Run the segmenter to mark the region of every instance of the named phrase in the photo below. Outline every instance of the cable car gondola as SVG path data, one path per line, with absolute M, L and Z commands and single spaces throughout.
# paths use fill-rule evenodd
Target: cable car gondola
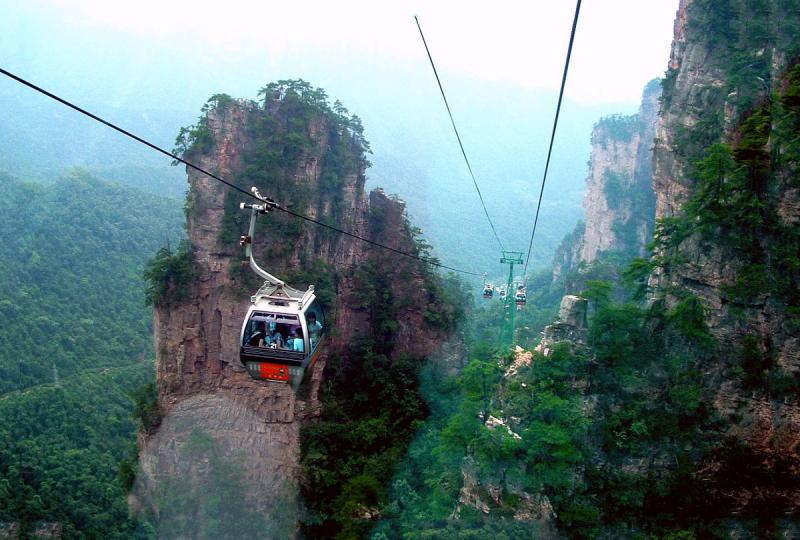
M 487 283 L 484 287 L 483 292 L 483 297 L 486 298 L 492 298 L 493 296 L 493 287 L 491 284 Z
M 498 289 L 499 298 L 504 300 L 506 297 L 506 287 L 505 285 L 501 285 Z
M 518 311 L 525 305 L 526 301 L 526 291 L 524 285 L 519 285 L 516 292 L 515 297 L 515 301 Z
M 324 315 L 316 299 L 313 284 L 305 292 L 289 287 L 284 282 L 260 268 L 253 258 L 252 243 L 257 215 L 268 211 L 277 206 L 273 201 L 261 197 L 256 188 L 251 191 L 265 204 L 240 204 L 240 209 L 251 209 L 249 234 L 240 238 L 240 244 L 246 248 L 246 258 L 252 270 L 266 281 L 251 298 L 251 304 L 244 319 L 240 336 L 240 360 L 254 379 L 289 383 L 295 391 L 303 378 L 305 371 L 314 364 L 320 355 L 324 324 Z

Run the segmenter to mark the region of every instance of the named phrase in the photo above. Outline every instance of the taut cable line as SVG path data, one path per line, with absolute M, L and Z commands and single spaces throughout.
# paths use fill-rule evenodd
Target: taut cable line
M 475 176 L 468 159 L 458 131 L 441 82 L 424 35 L 417 17 L 414 16 L 420 35 L 433 71 L 456 137 L 463 157 L 485 214 L 495 238 L 502 252 L 505 249 L 501 241 L 489 214 Z
M 528 264 L 530 259 L 534 236 L 536 231 L 546 180 L 549 167 L 558 120 L 571 56 L 581 4 L 581 0 L 577 0 L 566 59 L 562 77 L 556 112 L 551 135 L 541 187 L 536 210 L 534 222 L 529 244 L 523 275 L 523 280 L 527 279 Z

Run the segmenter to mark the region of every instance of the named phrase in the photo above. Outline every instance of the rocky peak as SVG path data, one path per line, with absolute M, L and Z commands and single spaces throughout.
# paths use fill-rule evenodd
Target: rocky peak
M 241 472 L 235 500 L 222 515 L 239 520 L 242 505 L 257 513 L 286 512 L 289 522 L 275 538 L 295 535 L 300 451 L 299 434 L 301 423 L 319 412 L 317 393 L 328 354 L 345 351 L 350 340 L 373 324 L 370 306 L 365 306 L 355 273 L 365 265 L 397 295 L 406 295 L 391 354 L 426 355 L 441 341 L 440 334 L 422 321 L 430 300 L 424 285 L 427 270 L 416 260 L 387 252 L 320 227 L 313 227 L 277 210 L 260 217 L 253 248 L 258 263 L 299 289 L 315 283 L 332 329 L 327 349 L 296 395 L 288 385 L 251 380 L 238 359 L 239 332 L 251 295 L 259 283 L 242 264 L 243 253 L 236 242 L 245 229 L 248 216 L 237 208 L 244 195 L 187 167 L 189 190 L 187 201 L 187 231 L 192 246 L 193 266 L 191 282 L 182 284 L 187 294 L 162 298 L 154 311 L 158 400 L 166 415 L 157 432 L 142 440 L 140 498 L 145 506 L 166 520 L 171 514 L 157 502 L 171 499 L 164 491 L 188 490 L 181 507 L 195 513 L 206 504 L 208 489 L 216 489 L 213 480 L 226 466 Z M 247 190 L 253 185 L 288 209 L 404 251 L 416 252 L 416 245 L 401 202 L 377 190 L 367 196 L 364 190 L 367 145 L 361 134 L 360 123 L 337 103 L 332 110 L 320 90 L 267 85 L 263 103 L 214 96 L 199 123 L 187 131 L 186 158 Z M 193 477 L 192 490 L 178 481 Z
M 554 282 L 565 280 L 567 290 L 579 286 L 568 276 L 595 263 L 606 254 L 616 253 L 628 258 L 643 255 L 653 229 L 654 217 L 652 183 L 652 148 L 659 106 L 660 82 L 654 79 L 645 87 L 638 114 L 629 116 L 613 115 L 599 120 L 592 131 L 592 147 L 584 203 L 585 219 L 572 234 L 565 238 L 554 258 Z
M 595 125 L 592 135 L 592 149 L 589 174 L 584 202 L 586 213 L 586 226 L 581 261 L 587 263 L 593 263 L 602 252 L 632 252 L 638 255 L 642 254 L 652 229 L 653 219 L 651 201 L 652 197 L 651 154 L 657 116 L 660 85 L 658 81 L 652 81 L 644 90 L 639 114 L 630 116 L 613 116 L 602 119 Z
M 572 347 L 585 348 L 588 341 L 588 330 L 587 317 L 588 303 L 586 299 L 573 295 L 565 295 L 561 300 L 558 319 L 553 323 L 545 327 L 542 333 L 542 338 L 535 351 L 540 352 L 545 356 L 549 355 L 554 345 L 565 341 Z

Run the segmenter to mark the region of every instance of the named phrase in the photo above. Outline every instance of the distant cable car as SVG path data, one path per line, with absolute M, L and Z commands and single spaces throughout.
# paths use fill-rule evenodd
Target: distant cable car
M 241 237 L 240 244 L 246 248 L 246 261 L 255 273 L 266 280 L 251 298 L 252 303 L 245 316 L 240 335 L 240 360 L 254 379 L 289 383 L 295 391 L 302 380 L 306 370 L 316 362 L 320 354 L 324 327 L 324 315 L 315 297 L 313 284 L 305 291 L 294 289 L 258 266 L 253 257 L 252 244 L 257 214 L 266 213 L 278 205 L 273 201 L 262 197 L 255 187 L 251 192 L 265 204 L 240 204 L 241 209 L 251 209 L 249 235 Z
M 483 275 L 484 280 L 483 295 L 484 298 L 492 298 L 493 296 L 493 292 L 494 292 L 492 284 L 486 280 L 487 275 L 485 272 Z
M 516 292 L 515 297 L 515 301 L 518 310 L 524 306 L 526 302 L 526 290 L 524 285 L 519 285 Z
M 484 287 L 483 293 L 483 297 L 486 298 L 492 298 L 493 296 L 493 287 L 491 284 L 487 283 Z
M 499 298 L 501 299 L 505 299 L 506 297 L 506 287 L 505 285 L 501 285 L 498 289 Z

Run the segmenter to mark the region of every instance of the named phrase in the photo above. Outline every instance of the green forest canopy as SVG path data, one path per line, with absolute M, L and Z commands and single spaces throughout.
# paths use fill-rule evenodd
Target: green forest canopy
M 46 187 L 4 177 L 0 183 L 0 381 L 0 523 L 18 524 L 24 538 L 43 524 L 57 524 L 64 538 L 131 538 L 136 526 L 129 518 L 125 494 L 135 471 L 137 422 L 131 393 L 153 379 L 151 312 L 145 304 L 142 271 L 145 262 L 167 239 L 176 244 L 182 227 L 181 206 L 141 192 L 75 173 Z

